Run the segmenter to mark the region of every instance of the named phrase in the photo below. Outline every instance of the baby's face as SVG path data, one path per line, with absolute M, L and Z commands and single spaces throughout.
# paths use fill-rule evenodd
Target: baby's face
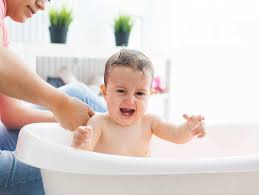
M 121 67 L 115 67 L 109 74 L 106 86 L 106 88 L 103 84 L 102 88 L 103 94 L 106 101 L 109 113 L 113 120 L 117 123 L 124 126 L 128 126 L 133 124 L 142 118 L 146 110 L 148 102 L 151 92 L 151 78 L 148 74 L 144 75 L 142 71 L 136 71 L 129 68 Z

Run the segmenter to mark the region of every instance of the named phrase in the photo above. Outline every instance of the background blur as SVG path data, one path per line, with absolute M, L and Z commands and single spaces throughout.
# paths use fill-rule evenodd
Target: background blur
M 170 61 L 170 69 L 165 68 L 169 73 L 165 75 L 161 74 L 161 79 L 169 82 L 168 99 L 160 99 L 165 102 L 168 108 L 168 119 L 178 123 L 182 121 L 182 114 L 203 114 L 208 123 L 229 122 L 241 123 L 254 122 L 258 123 L 259 111 L 259 70 L 259 14 L 258 10 L 259 4 L 258 0 L 249 0 L 245 1 L 237 0 L 183 0 L 179 1 L 173 0 L 94 0 L 73 0 L 69 1 L 53 0 L 49 6 L 60 6 L 65 3 L 73 9 L 74 20 L 69 29 L 67 45 L 57 46 L 50 44 L 48 25 L 49 27 L 48 11 L 40 13 L 24 25 L 17 24 L 7 19 L 7 23 L 9 27 L 10 37 L 15 49 L 31 64 L 37 62 L 28 56 L 32 56 L 65 55 L 75 56 L 92 55 L 109 56 L 116 49 L 114 41 L 113 20 L 119 13 L 127 14 L 133 17 L 135 22 L 130 36 L 129 47 L 150 53 Z M 158 104 L 155 100 L 152 104 Z

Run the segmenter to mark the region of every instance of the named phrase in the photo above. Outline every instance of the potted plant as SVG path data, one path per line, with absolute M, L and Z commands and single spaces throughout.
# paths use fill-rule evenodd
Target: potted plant
M 49 28 L 51 40 L 52 43 L 66 43 L 67 34 L 69 26 L 73 20 L 72 10 L 69 9 L 65 6 L 64 6 L 60 9 L 59 9 L 52 7 L 49 11 L 49 16 L 50 24 Z
M 131 30 L 133 26 L 133 21 L 131 17 L 127 15 L 120 15 L 115 19 L 114 24 L 114 29 L 116 44 L 116 46 L 128 46 L 128 42 Z

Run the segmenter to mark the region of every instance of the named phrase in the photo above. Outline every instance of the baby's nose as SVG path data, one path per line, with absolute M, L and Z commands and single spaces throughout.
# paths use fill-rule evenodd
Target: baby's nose
M 129 96 L 125 99 L 125 103 L 129 105 L 133 105 L 135 102 L 135 97 L 133 96 Z

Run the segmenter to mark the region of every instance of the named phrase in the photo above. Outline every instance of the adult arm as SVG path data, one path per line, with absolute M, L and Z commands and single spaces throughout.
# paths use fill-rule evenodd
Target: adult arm
M 27 124 L 39 122 L 54 122 L 56 121 L 53 113 L 47 110 L 43 110 L 37 109 L 31 106 L 29 106 L 25 104 L 21 101 L 17 99 L 6 96 L 2 94 L 0 94 L 0 102 L 1 120 L 5 127 L 9 129 L 10 130 L 15 130 L 19 129 L 25 125 Z
M 47 83 L 42 79 L 35 73 L 33 72 L 19 59 L 9 50 L 0 46 L 0 92 L 6 95 L 14 98 L 23 100 L 46 107 L 47 108 L 54 113 L 56 120 L 65 128 L 73 130 L 77 128 L 78 126 L 86 124 L 90 116 L 94 114 L 90 108 L 82 102 L 74 98 L 72 98 L 59 91 Z

